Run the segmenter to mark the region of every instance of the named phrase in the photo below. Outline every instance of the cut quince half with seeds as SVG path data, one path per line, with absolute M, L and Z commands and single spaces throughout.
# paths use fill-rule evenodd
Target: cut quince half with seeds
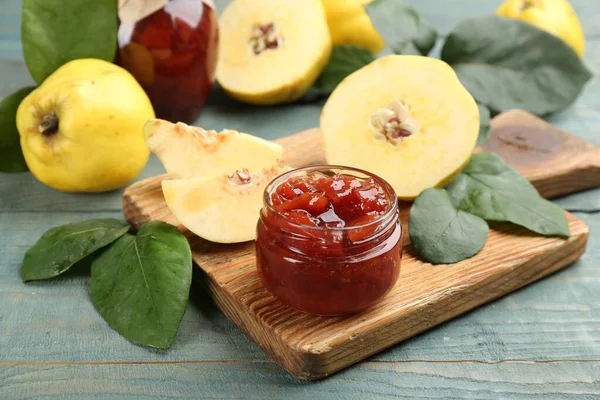
M 445 186 L 466 165 L 475 147 L 479 129 L 479 115 L 476 102 L 461 84 L 451 67 L 442 61 L 427 57 L 400 55 L 391 55 L 376 60 L 344 79 L 331 95 L 322 111 L 320 124 L 328 163 L 356 167 L 375 173 L 389 182 L 401 199 L 410 200 L 416 198 L 425 188 Z
M 269 182 L 290 168 L 274 167 L 255 174 L 246 170 L 237 170 L 233 173 L 212 177 L 189 179 L 163 180 L 162 185 L 163 193 L 168 207 L 182 225 L 198 236 L 210 241 L 220 243 L 236 243 L 255 240 L 256 227 L 263 201 L 263 192 Z
M 282 147 L 275 143 L 247 134 L 231 130 L 225 130 L 220 132 L 208 131 L 198 127 L 192 127 L 180 122 L 174 124 L 165 120 L 151 119 L 145 124 L 144 135 L 149 148 L 156 154 L 169 174 L 173 178 L 197 178 L 207 176 L 221 175 L 239 169 L 247 168 L 251 171 L 257 171 L 277 165 L 282 156 L 283 151 Z
M 268 105 L 288 102 L 298 99 L 308 91 L 327 63 L 331 52 L 331 41 L 324 9 L 320 0 L 234 0 L 225 9 L 220 19 L 220 35 L 219 62 L 217 68 L 217 80 L 225 91 L 233 97 L 249 103 Z

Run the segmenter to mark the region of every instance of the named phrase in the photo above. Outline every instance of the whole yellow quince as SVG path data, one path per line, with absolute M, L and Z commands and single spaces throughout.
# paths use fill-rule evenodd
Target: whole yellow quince
M 376 54 L 383 50 L 385 46 L 385 42 L 373 26 L 369 17 L 363 6 L 374 0 L 322 0 L 325 10 L 333 46 L 348 44 L 354 45 L 365 48 Z
M 155 116 L 151 103 L 141 86 L 125 69 L 105 61 L 94 59 L 79 59 L 67 63 L 59 68 L 23 100 L 17 111 L 17 123 L 23 154 L 29 169 L 40 182 L 59 190 L 73 192 L 99 192 L 117 189 L 132 181 L 143 169 L 149 157 L 149 150 L 143 137 L 143 127 L 146 121 Z
M 498 15 L 527 22 L 562 39 L 577 53 L 580 58 L 584 57 L 585 45 L 585 37 L 578 17 L 571 5 L 567 0 L 507 0 L 495 11 Z

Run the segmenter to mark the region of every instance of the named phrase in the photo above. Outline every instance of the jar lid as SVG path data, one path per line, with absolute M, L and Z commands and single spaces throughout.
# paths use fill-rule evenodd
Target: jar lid
M 165 7 L 169 0 L 119 0 L 118 5 L 118 16 L 122 24 L 134 24 L 140 20 Z M 213 0 L 201 0 L 206 4 L 215 10 L 215 6 Z

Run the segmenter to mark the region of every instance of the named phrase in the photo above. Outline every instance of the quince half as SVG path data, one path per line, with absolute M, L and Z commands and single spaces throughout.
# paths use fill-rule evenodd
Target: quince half
M 249 241 L 255 239 L 257 222 L 263 202 L 263 192 L 269 182 L 287 170 L 279 167 L 274 167 L 258 172 L 250 172 L 246 170 L 237 170 L 231 173 L 218 176 L 190 179 L 163 180 L 162 188 L 166 203 L 173 214 L 185 227 L 198 236 L 210 241 L 220 243 L 236 243 Z
M 155 116 L 151 103 L 141 86 L 126 70 L 111 63 L 96 59 L 78 59 L 67 63 L 60 67 L 22 101 L 18 109 L 16 118 L 23 154 L 29 169 L 40 182 L 59 190 L 73 192 L 99 192 L 117 189 L 132 181 L 143 169 L 149 157 L 149 151 L 144 141 L 143 128 L 145 121 Z
M 244 133 L 240 133 L 233 130 L 225 130 L 220 132 L 208 131 L 179 122 L 175 124 L 164 120 L 156 119 L 151 119 L 144 125 L 144 135 L 149 148 L 156 154 L 167 171 L 171 178 L 197 178 L 228 173 L 246 168 L 251 171 L 259 171 L 277 164 L 282 157 L 283 151 L 282 147 L 275 143 Z
M 220 19 L 220 36 L 219 59 L 217 67 L 217 79 L 222 88 L 232 97 L 248 103 L 267 105 L 291 102 L 303 96 L 310 88 L 328 62 L 331 51 L 331 42 L 324 10 L 320 0 L 234 0 L 225 9 Z
M 401 199 L 410 200 L 416 198 L 423 189 L 446 185 L 467 163 L 475 147 L 479 129 L 479 112 L 475 101 L 461 84 L 452 68 L 443 61 L 427 57 L 402 55 L 391 55 L 380 58 L 345 78 L 333 92 L 323 108 L 320 122 L 327 162 L 331 164 L 346 165 L 363 169 L 378 175 L 388 181 Z
M 376 54 L 382 51 L 386 44 L 372 24 L 369 16 L 363 6 L 370 3 L 374 0 L 322 0 L 325 10 L 328 24 L 332 40 L 334 46 L 347 44 L 354 45 L 365 48 Z
M 507 0 L 495 10 L 498 15 L 527 22 L 562 39 L 577 53 L 580 58 L 584 57 L 585 47 L 585 37 L 578 17 L 568 0 Z

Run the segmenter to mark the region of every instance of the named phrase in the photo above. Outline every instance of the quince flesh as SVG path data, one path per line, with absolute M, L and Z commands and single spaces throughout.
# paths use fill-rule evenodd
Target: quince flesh
M 567 0 L 507 0 L 495 11 L 498 15 L 527 22 L 562 39 L 582 58 L 585 52 L 585 37 L 578 17 L 571 5 Z
M 35 177 L 43 183 L 58 190 L 74 192 L 101 192 L 117 189 L 132 181 L 143 169 L 150 154 L 143 137 L 143 126 L 146 120 L 154 117 L 153 108 L 143 89 L 127 71 L 111 63 L 96 59 L 79 59 L 67 63 L 59 68 L 23 100 L 18 109 L 16 118 L 23 154 L 29 168 Z
M 385 42 L 373 26 L 369 17 L 363 6 L 374 0 L 322 0 L 325 10 L 328 24 L 332 40 L 333 46 L 348 44 L 365 48 L 376 54 L 382 51 L 385 46 Z
M 189 179 L 163 180 L 162 185 L 163 193 L 168 207 L 181 224 L 198 236 L 210 241 L 220 243 L 236 243 L 254 240 L 256 233 L 256 227 L 263 201 L 263 192 L 270 181 L 287 170 L 278 167 L 274 167 L 258 173 L 240 172 L 244 178 L 248 178 L 247 182 L 240 181 L 237 176 L 237 172 L 217 176 Z
M 479 129 L 479 113 L 475 101 L 459 81 L 451 67 L 442 61 L 428 57 L 401 55 L 391 55 L 380 58 L 345 78 L 330 96 L 322 111 L 320 124 L 328 163 L 352 166 L 375 173 L 389 182 L 396 192 L 399 198 L 409 200 L 416 198 L 423 189 L 446 185 L 467 163 L 475 147 Z
M 257 171 L 277 165 L 282 156 L 283 151 L 282 147 L 272 142 L 247 134 L 231 130 L 225 130 L 218 133 L 214 131 L 206 131 L 202 128 L 189 126 L 181 122 L 174 124 L 165 120 L 150 119 L 144 127 L 144 135 L 149 148 L 156 154 L 167 171 L 171 178 L 192 178 L 209 177 L 228 173 L 246 168 L 251 171 Z
M 331 49 L 331 42 L 324 10 L 320 0 L 234 0 L 225 9 L 220 19 L 220 36 L 219 59 L 216 76 L 219 83 L 230 96 L 247 103 L 267 105 L 291 102 L 303 96 L 311 87 L 329 60 Z

